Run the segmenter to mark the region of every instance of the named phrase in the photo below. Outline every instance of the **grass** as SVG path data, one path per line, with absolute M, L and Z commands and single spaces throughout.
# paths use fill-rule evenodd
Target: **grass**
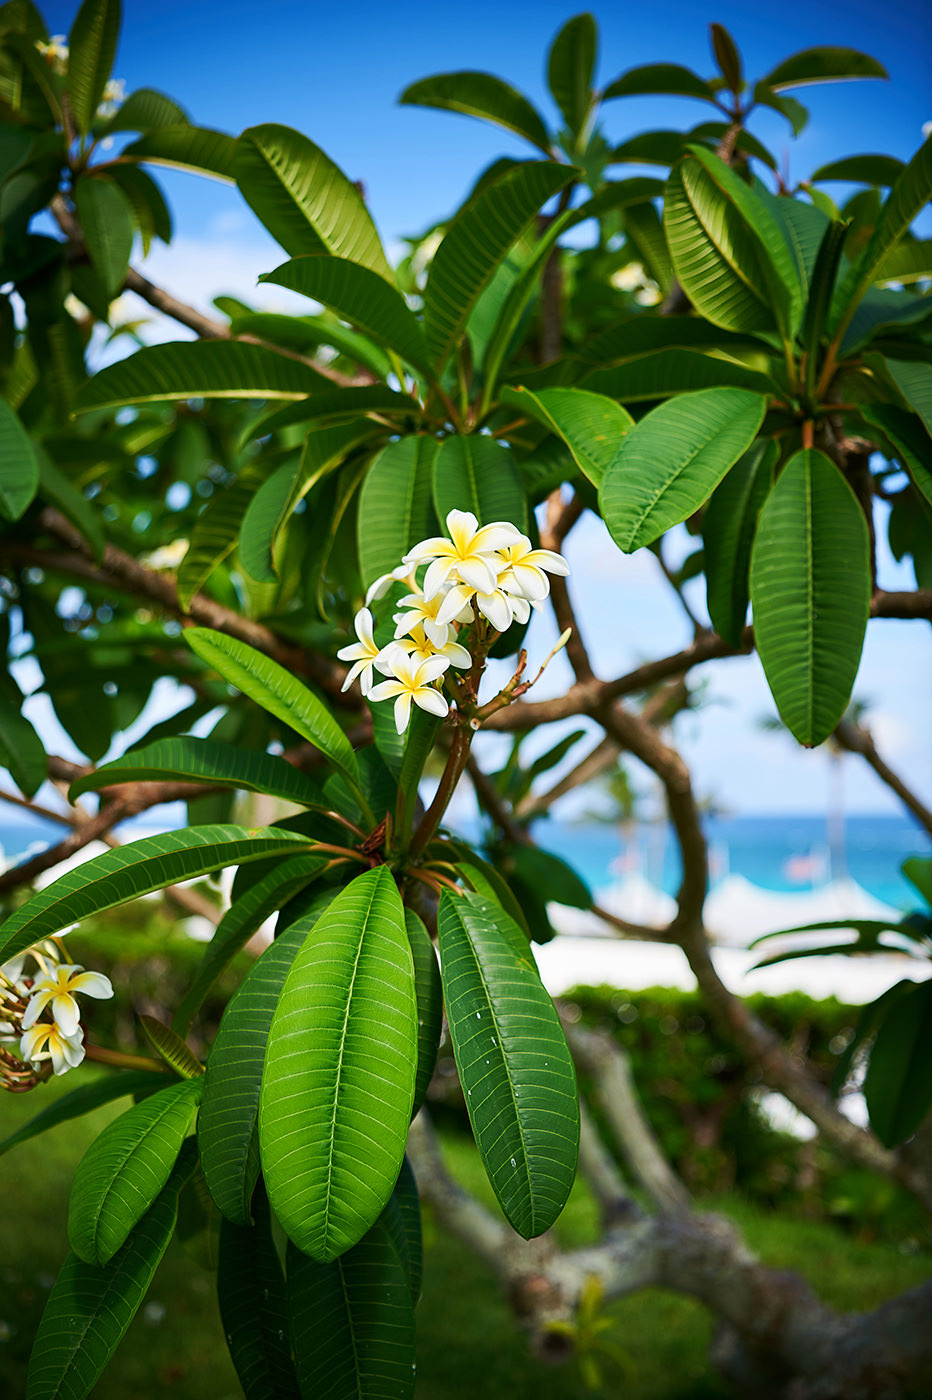
M 495 1400 L 576 1400 L 585 1393 L 577 1367 L 550 1368 L 530 1357 L 490 1271 L 463 1246 L 425 1219 L 425 1290 L 418 1314 L 418 1400 L 472 1400 L 477 1393 Z M 57 1268 L 65 1255 L 68 1190 L 76 1162 L 104 1124 L 126 1105 L 122 1102 L 65 1125 L 17 1147 L 1 1160 L 5 1223 L 0 1261 L 0 1393 L 8 1400 L 22 1400 L 30 1344 Z M 123 1400 L 134 1393 L 152 1400 L 235 1400 L 241 1393 L 222 1340 L 211 1273 L 195 1265 L 174 1240 L 158 1272 L 147 1300 L 93 1394 L 95 1400 Z M 924 1279 L 930 1272 L 929 1255 L 905 1253 L 890 1243 L 865 1244 L 829 1224 L 784 1219 L 730 1196 L 710 1204 L 735 1219 L 758 1254 L 775 1267 L 796 1269 L 810 1278 L 819 1293 L 838 1308 L 865 1309 Z M 607 1314 L 616 1324 L 611 1336 L 621 1355 L 605 1365 L 605 1394 L 625 1393 L 629 1400 L 723 1400 L 734 1395 L 710 1371 L 706 1358 L 714 1320 L 695 1302 L 657 1289 L 608 1305 Z M 589 1192 L 577 1183 L 557 1230 L 562 1243 L 574 1247 L 596 1238 L 597 1216 Z M 5 1136 L 69 1086 L 67 1079 L 30 1095 L 0 1099 L 0 1136 Z M 471 1143 L 455 1135 L 446 1144 L 452 1170 L 465 1185 L 491 1204 L 491 1193 Z

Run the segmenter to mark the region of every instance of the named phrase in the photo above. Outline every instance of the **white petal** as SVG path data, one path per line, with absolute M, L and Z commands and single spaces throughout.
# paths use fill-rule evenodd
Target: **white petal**
M 506 631 L 512 620 L 512 608 L 508 600 L 503 593 L 497 591 L 486 594 L 477 593 L 475 601 L 480 610 L 498 632 Z
M 436 559 L 429 567 L 424 579 L 423 590 L 425 600 L 430 600 L 440 591 L 457 563 L 455 558 Z
M 410 719 L 411 699 L 411 690 L 405 690 L 396 698 L 394 709 L 394 716 L 397 734 L 405 733 Z
M 420 708 L 441 718 L 446 716 L 449 711 L 449 705 L 445 697 L 437 691 L 428 687 L 422 687 L 413 692 L 413 699 Z
M 340 660 L 349 661 L 355 661 L 366 658 L 369 649 L 358 641 L 347 645 L 338 650 L 337 656 Z
M 455 571 L 462 582 L 483 593 L 493 592 L 497 588 L 498 571 L 490 560 L 484 557 L 476 555 L 467 559 L 459 561 Z
M 345 692 L 366 667 L 366 660 L 364 659 L 357 660 L 348 673 L 341 688 L 341 692 Z
M 369 664 L 365 665 L 360 675 L 360 688 L 362 696 L 367 698 L 373 686 L 374 679 L 373 665 L 371 661 Z
M 478 520 L 472 512 L 453 509 L 449 512 L 446 518 L 446 523 L 451 539 L 459 552 L 465 552 L 473 538 L 478 528 Z
M 570 571 L 569 565 L 563 556 L 556 552 L 544 549 L 537 549 L 531 551 L 519 561 L 520 564 L 534 567 L 563 576 L 569 575 Z
M 22 1030 L 27 1031 L 34 1026 L 45 1007 L 52 999 L 54 993 L 50 990 L 40 990 L 33 993 L 28 1000 L 22 1019 Z
M 522 624 L 527 622 L 530 616 L 532 603 L 525 598 L 515 597 L 510 600 L 512 614 L 514 619 Z M 539 606 L 539 603 L 534 603 L 533 606 Z
M 471 603 L 475 590 L 464 585 L 455 585 L 446 595 L 436 617 L 436 623 L 441 624 L 446 624 L 456 619 L 460 619 L 469 607 L 471 616 Z
M 454 642 L 450 642 L 443 648 L 443 654 L 449 659 L 453 666 L 462 669 L 469 669 L 472 663 L 472 658 L 468 650 L 460 644 Z
M 396 680 L 387 680 L 374 686 L 370 691 L 367 698 L 371 701 L 376 702 L 394 698 L 404 692 L 407 689 Z
M 371 650 L 375 645 L 373 635 L 373 617 L 368 608 L 363 608 L 356 615 L 354 621 L 356 633 L 362 643 Z
M 450 540 L 444 537 L 432 537 L 414 546 L 403 558 L 404 564 L 418 564 L 434 558 L 451 557 L 456 552 Z
M 483 527 L 478 531 L 473 541 L 472 548 L 473 552 L 486 552 L 504 549 L 519 544 L 524 537 L 514 525 L 508 522 L 498 521 Z
M 63 1045 L 63 1053 L 69 1064 L 72 1068 L 76 1067 L 82 1062 L 85 1057 L 85 1048 L 82 1037 L 79 1036 L 75 1038 L 67 1038 Z
M 447 645 L 450 635 L 450 629 L 447 623 L 438 623 L 431 619 L 425 619 L 423 624 L 425 637 L 433 647 L 440 649 Z
M 71 995 L 66 993 L 55 997 L 52 1004 L 52 1011 L 55 1022 L 62 1034 L 67 1037 L 74 1036 L 79 1028 L 79 1012 L 77 1003 Z
M 370 585 L 366 594 L 365 601 L 367 606 L 372 602 L 380 599 L 385 596 L 394 582 L 396 581 L 392 573 L 388 573 L 378 577 Z
M 25 1061 L 35 1063 L 41 1052 L 39 1048 L 46 1038 L 48 1030 L 47 1024 L 33 1027 L 24 1032 L 20 1039 L 19 1055 Z
M 433 656 L 418 665 L 412 679 L 412 688 L 420 688 L 438 678 L 448 667 L 448 662 L 443 656 Z
M 550 584 L 545 574 L 538 568 L 528 565 L 524 561 L 512 567 L 511 573 L 517 582 L 519 594 L 528 599 L 539 600 L 546 597 L 550 590 Z

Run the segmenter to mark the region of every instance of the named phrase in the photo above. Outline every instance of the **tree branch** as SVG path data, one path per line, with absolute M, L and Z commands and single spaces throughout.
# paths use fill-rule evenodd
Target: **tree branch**
M 860 754 L 883 782 L 894 792 L 927 832 L 932 836 L 932 812 L 879 755 L 869 729 L 847 720 L 842 719 L 836 727 L 834 737 L 840 746 L 848 752 Z

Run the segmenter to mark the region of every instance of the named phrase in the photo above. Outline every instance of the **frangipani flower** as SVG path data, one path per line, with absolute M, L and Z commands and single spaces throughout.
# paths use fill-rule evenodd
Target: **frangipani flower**
M 498 577 L 498 588 L 532 601 L 540 601 L 548 595 L 551 586 L 544 571 L 564 576 L 569 574 L 569 567 L 562 555 L 546 549 L 534 549 L 528 537 L 521 536 L 518 543 L 507 546 L 499 551 L 505 567 Z
M 415 624 L 408 634 L 398 638 L 394 646 L 401 649 L 419 663 L 436 656 L 444 657 L 450 665 L 462 669 L 468 669 L 472 663 L 472 657 L 467 649 L 452 639 L 447 641 L 441 646 L 436 646 L 427 635 L 425 627 L 420 624 Z M 391 674 L 391 670 L 386 670 L 385 674 Z
M 412 701 L 422 709 L 441 718 L 447 715 L 449 708 L 448 701 L 430 684 L 443 674 L 450 662 L 438 655 L 419 662 L 398 647 L 393 647 L 389 659 L 395 678 L 379 683 L 369 693 L 369 699 L 375 702 L 395 698 L 394 714 L 397 733 L 404 733 L 410 720 Z
M 108 978 L 100 973 L 84 971 L 79 965 L 62 964 L 37 977 L 33 984 L 22 1020 L 22 1030 L 28 1031 L 35 1026 L 41 1014 L 50 1003 L 55 1024 L 64 1037 L 73 1037 L 78 1033 L 80 1016 L 74 993 L 79 992 L 97 999 L 106 999 L 113 996 L 113 988 Z
M 414 576 L 416 571 L 413 566 L 403 563 L 390 572 L 382 575 L 374 580 L 367 591 L 365 601 L 367 607 L 371 602 L 379 600 L 387 594 L 393 584 L 397 582 L 404 582 L 413 590 L 415 586 Z
M 57 1023 L 41 1022 L 26 1030 L 20 1039 L 20 1056 L 26 1062 L 37 1065 L 46 1060 L 51 1059 L 55 1076 L 60 1076 L 81 1063 L 86 1055 L 80 1031 L 71 1036 L 65 1035 Z
M 380 648 L 374 639 L 372 614 L 367 608 L 363 608 L 355 615 L 354 626 L 359 641 L 342 648 L 337 653 L 338 659 L 354 662 L 348 673 L 341 688 L 345 692 L 358 676 L 363 696 L 369 694 L 374 681 L 373 666 L 380 653 Z
M 507 595 L 501 588 L 481 592 L 461 584 L 452 587 L 446 595 L 437 617 L 438 623 L 446 621 L 463 607 L 475 605 L 498 632 L 505 632 L 514 619 L 525 623 L 530 615 L 530 603 L 524 597 Z
M 432 560 L 424 580 L 423 591 L 429 598 L 449 580 L 463 583 L 482 593 L 490 593 L 496 589 L 499 564 L 494 552 L 521 540 L 521 535 L 515 526 L 507 522 L 494 522 L 480 528 L 476 516 L 468 511 L 451 510 L 445 520 L 450 537 L 434 537 L 421 542 L 405 556 L 405 563 L 416 565 Z
M 397 639 L 412 631 L 415 627 L 422 626 L 427 637 L 436 648 L 442 648 L 450 639 L 450 622 L 472 622 L 472 610 L 468 605 L 443 622 L 438 622 L 438 614 L 445 601 L 445 592 L 439 591 L 431 597 L 421 593 L 412 593 L 401 599 L 399 606 L 403 611 L 395 615 Z

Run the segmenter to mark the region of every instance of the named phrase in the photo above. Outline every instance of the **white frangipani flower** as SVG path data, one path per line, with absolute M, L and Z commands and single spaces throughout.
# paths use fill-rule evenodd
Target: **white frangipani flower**
M 394 583 L 403 582 L 413 591 L 415 587 L 415 568 L 407 563 L 402 563 L 393 570 L 376 578 L 369 587 L 366 594 L 365 603 L 367 607 L 374 601 L 378 601 L 387 594 Z
M 400 638 L 416 627 L 423 626 L 425 634 L 435 647 L 443 647 L 451 638 L 451 622 L 471 622 L 473 615 L 470 607 L 462 608 L 445 622 L 438 622 L 438 614 L 444 602 L 445 592 L 439 591 L 430 598 L 421 593 L 413 593 L 403 597 L 399 605 L 402 611 L 395 615 L 396 629 L 395 638 Z
M 520 533 L 515 526 L 507 522 L 494 522 L 480 528 L 476 516 L 468 511 L 451 510 L 445 520 L 450 537 L 433 537 L 418 544 L 405 557 L 405 562 L 414 565 L 431 561 L 423 585 L 424 594 L 430 598 L 448 581 L 459 582 L 485 593 L 495 591 L 500 562 L 496 557 L 496 551 L 520 540 Z
M 440 677 L 450 662 L 438 655 L 420 663 L 406 654 L 400 646 L 392 647 L 390 658 L 394 678 L 380 683 L 369 692 L 369 700 L 376 701 L 395 698 L 394 714 L 396 729 L 399 734 L 404 733 L 410 720 L 412 701 L 422 709 L 443 719 L 449 711 L 448 701 L 430 684 Z
M 54 1074 L 58 1076 L 79 1065 L 85 1057 L 85 1049 L 79 1028 L 74 1035 L 65 1035 L 56 1022 L 41 1022 L 24 1031 L 21 1037 L 19 1051 L 22 1059 L 35 1066 L 51 1058 Z
M 27 1031 L 34 1027 L 45 1008 L 50 1005 L 55 1024 L 64 1037 L 74 1037 L 79 1031 L 80 1012 L 74 993 L 79 992 L 97 999 L 106 999 L 113 996 L 113 987 L 108 978 L 101 973 L 84 971 L 79 965 L 62 964 L 37 977 L 33 983 L 22 1019 L 22 1030 Z
M 481 592 L 462 584 L 452 587 L 445 597 L 438 615 L 438 622 L 446 621 L 449 615 L 454 615 L 462 607 L 476 607 L 498 632 L 505 632 L 515 618 L 524 623 L 530 615 L 530 603 L 524 597 L 509 595 L 501 588 Z
M 360 686 L 363 696 L 368 695 L 374 680 L 373 667 L 381 650 L 373 637 L 373 617 L 368 608 L 363 608 L 355 616 L 354 625 L 358 641 L 340 649 L 337 653 L 339 659 L 353 662 L 341 688 L 345 692 L 358 676 L 360 679 Z
M 443 657 L 450 664 L 460 669 L 468 669 L 472 664 L 471 654 L 465 647 L 451 639 L 440 646 L 435 645 L 428 636 L 425 627 L 416 623 L 407 634 L 399 637 L 393 645 L 401 649 L 418 662 L 429 660 L 433 656 Z
M 545 571 L 567 577 L 570 571 L 563 556 L 553 551 L 533 547 L 530 539 L 522 535 L 519 543 L 510 545 L 499 551 L 504 565 L 498 579 L 498 588 L 527 599 L 532 602 L 541 600 L 548 595 L 550 587 Z

